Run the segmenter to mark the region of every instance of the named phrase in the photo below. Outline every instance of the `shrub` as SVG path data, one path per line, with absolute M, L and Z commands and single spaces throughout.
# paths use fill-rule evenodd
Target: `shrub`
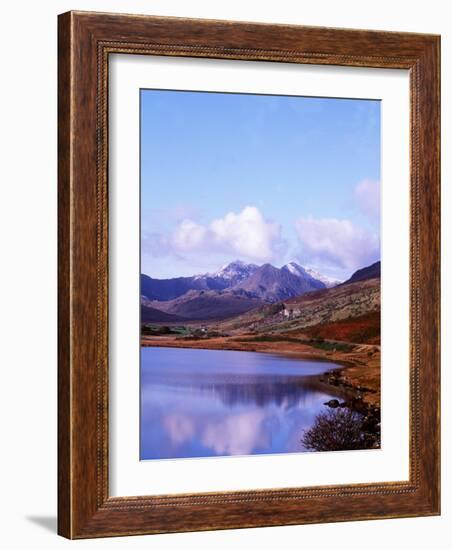
M 276 314 L 280 312 L 285 309 L 285 305 L 281 303 L 275 303 L 277 304 L 273 304 L 268 307 L 268 315 L 271 316 Z
M 341 342 L 328 342 L 320 339 L 316 339 L 310 341 L 312 347 L 326 351 L 339 351 L 348 352 L 354 349 L 354 346 L 355 345 Z
M 371 444 L 363 431 L 362 426 L 363 419 L 361 415 L 347 408 L 341 408 L 320 413 L 316 418 L 313 426 L 304 432 L 302 439 L 302 443 L 307 450 L 314 451 L 333 451 L 346 450 L 365 449 L 371 447 Z
M 163 335 L 172 334 L 172 330 L 171 328 L 167 326 L 151 325 L 142 325 L 141 327 L 141 331 L 142 335 L 152 335 L 156 336 Z

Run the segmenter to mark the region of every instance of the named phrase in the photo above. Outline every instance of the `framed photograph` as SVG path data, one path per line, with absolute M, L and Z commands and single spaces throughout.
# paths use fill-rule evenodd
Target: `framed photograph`
M 439 236 L 440 214 L 439 36 L 68 11 L 59 17 L 59 388 L 59 533 L 68 538 L 80 538 L 432 515 L 440 511 L 439 406 Z

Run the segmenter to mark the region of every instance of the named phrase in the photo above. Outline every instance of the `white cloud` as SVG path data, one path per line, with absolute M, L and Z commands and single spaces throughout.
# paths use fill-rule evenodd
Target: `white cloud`
M 156 256 L 163 255 L 189 256 L 196 253 L 217 254 L 230 254 L 238 257 L 261 262 L 270 261 L 276 258 L 284 248 L 285 244 L 281 236 L 281 226 L 274 222 L 266 220 L 258 208 L 254 206 L 246 206 L 240 213 L 229 212 L 224 217 L 215 219 L 205 226 L 190 219 L 185 219 L 179 223 L 170 235 L 153 234 L 143 239 L 143 245 L 145 250 Z
M 380 257 L 380 250 L 379 239 L 377 235 L 354 225 L 351 221 L 332 218 L 322 219 L 302 218 L 296 221 L 296 230 L 302 248 L 301 253 L 304 262 L 335 271 L 351 272 L 377 261 Z
M 193 437 L 195 430 L 194 422 L 186 416 L 178 414 L 171 414 L 163 418 L 163 423 L 171 439 L 172 443 L 179 445 L 189 440 Z
M 265 414 L 258 410 L 228 416 L 223 420 L 216 422 L 208 422 L 201 437 L 203 445 L 211 449 L 218 455 L 245 455 L 250 454 L 258 448 L 268 445 L 268 435 L 264 429 L 264 424 Z
M 176 228 L 170 239 L 170 243 L 174 249 L 183 252 L 193 250 L 198 250 L 204 246 L 209 237 L 208 229 L 201 225 L 188 219 L 181 222 Z
M 354 200 L 361 212 L 368 217 L 371 222 L 379 222 L 380 212 L 380 182 L 366 179 L 357 184 L 354 190 Z
M 258 208 L 251 206 L 247 206 L 239 214 L 229 213 L 223 218 L 214 220 L 210 225 L 210 231 L 213 237 L 214 242 L 229 249 L 240 256 L 245 256 L 257 260 L 265 261 L 273 258 L 278 247 L 281 241 L 281 228 L 279 224 L 265 220 Z

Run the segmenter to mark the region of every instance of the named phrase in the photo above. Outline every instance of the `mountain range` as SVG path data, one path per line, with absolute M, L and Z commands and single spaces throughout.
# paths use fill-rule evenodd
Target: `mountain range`
M 258 269 L 258 265 L 249 264 L 239 261 L 235 261 L 225 266 L 215 273 L 209 273 L 185 277 L 180 277 L 168 279 L 155 279 L 143 274 L 141 276 L 141 294 L 150 300 L 166 301 L 174 299 L 179 297 L 191 290 L 211 290 L 220 291 L 234 286 L 247 278 Z
M 142 322 L 180 322 L 186 320 L 200 320 L 223 319 L 249 311 L 265 303 L 274 303 L 312 291 L 328 288 L 340 283 L 311 270 L 305 268 L 294 262 L 287 264 L 281 268 L 277 268 L 268 263 L 263 265 L 249 264 L 238 260 L 223 266 L 218 272 L 168 279 L 155 279 L 143 274 L 141 276 Z

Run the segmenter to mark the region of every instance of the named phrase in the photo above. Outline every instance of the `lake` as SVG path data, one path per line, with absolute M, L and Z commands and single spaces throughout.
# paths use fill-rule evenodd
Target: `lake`
M 304 430 L 312 425 L 317 414 L 328 408 L 323 404 L 333 397 L 314 377 L 340 365 L 329 362 L 308 361 L 270 354 L 253 352 L 175 348 L 143 347 L 141 351 L 141 435 L 140 456 L 141 460 L 156 459 L 301 452 L 305 450 L 300 441 Z

